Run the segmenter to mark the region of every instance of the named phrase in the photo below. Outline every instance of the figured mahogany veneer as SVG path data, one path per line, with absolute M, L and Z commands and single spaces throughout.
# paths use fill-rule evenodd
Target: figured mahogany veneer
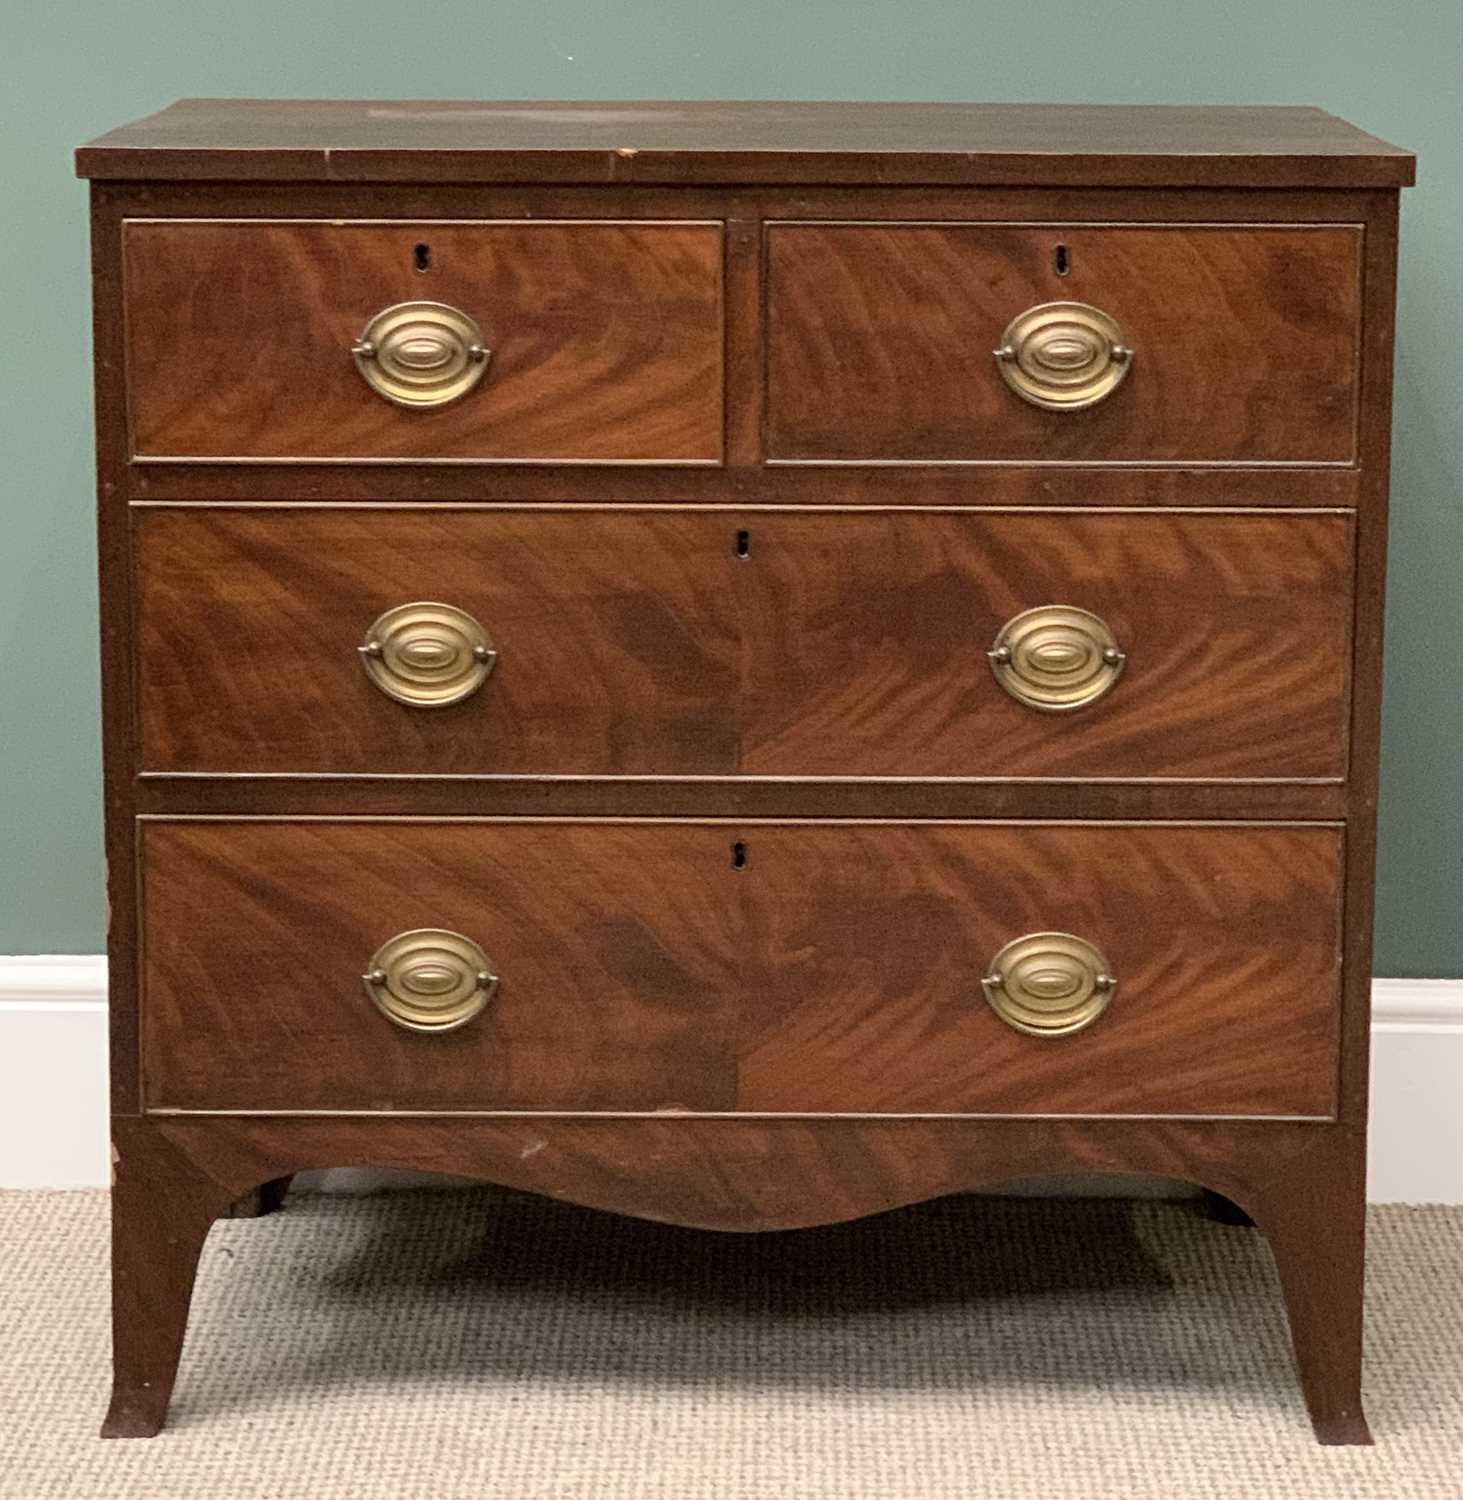
M 708 223 L 409 223 L 128 222 L 122 233 L 133 451 L 144 456 L 224 458 L 472 458 L 488 460 L 716 462 L 721 459 L 721 228 Z M 479 388 L 455 404 L 428 411 L 398 409 L 368 388 L 352 364 L 349 351 L 371 317 L 391 305 L 421 299 L 450 304 L 478 322 L 492 356 Z
M 143 831 L 144 1081 L 148 1106 L 197 1109 L 723 1110 L 736 1108 L 734 1020 L 741 930 L 729 839 L 719 828 L 656 824 L 148 823 Z M 360 978 L 373 952 L 398 931 L 443 927 L 469 936 L 489 954 L 501 984 L 485 1012 L 464 1027 L 439 1036 L 405 1032 L 374 1010 Z
M 768 457 L 775 460 L 1233 462 L 1238 460 L 1351 462 L 1355 453 L 1362 236 L 1355 226 L 1114 227 L 1058 223 L 1026 226 L 775 224 L 768 227 Z M 1005 386 L 991 356 L 1010 320 L 1030 307 L 1054 300 L 1089 303 L 1118 319 L 1135 350 L 1132 374 L 1110 397 L 1086 411 L 1049 411 L 1025 403 Z M 1057 245 L 1067 270 L 1057 272 Z
M 742 573 L 746 631 L 741 767 L 747 773 L 1120 778 L 1340 778 L 1346 768 L 1353 523 L 1344 514 L 1299 516 L 1025 513 L 977 511 L 960 514 L 809 516 L 748 520 L 753 550 Z M 1006 695 L 992 675 L 986 655 L 1003 623 L 1024 610 L 1047 604 L 1074 605 L 1102 617 L 1128 657 L 1113 691 L 1093 704 L 1057 714 L 1038 712 Z
M 824 776 L 1339 778 L 1345 775 L 1353 523 L 1348 515 L 997 514 L 606 512 L 327 511 L 145 510 L 137 521 L 141 765 L 151 771 Z M 486 685 L 461 705 L 423 710 L 388 701 L 362 673 L 355 650 L 378 613 L 416 598 L 441 599 L 469 611 L 490 633 L 500 656 Z M 1119 687 L 1096 704 L 1061 716 L 1037 712 L 1009 697 L 992 675 L 985 655 L 1006 619 L 1048 602 L 1075 605 L 1102 615 L 1130 657 Z
M 933 824 L 811 825 L 524 822 L 148 822 L 143 835 L 143 1084 L 150 1109 L 876 1113 L 1328 1115 L 1335 1109 L 1340 840 L 1335 828 Z M 373 950 L 397 930 L 442 927 L 467 934 L 491 956 L 501 983 L 485 1012 L 441 1037 L 404 1032 L 372 1009 L 359 976 Z M 1081 933 L 1101 947 L 1120 983 L 1113 1005 L 1085 1031 L 1053 1040 L 1013 1031 L 984 1000 L 979 981 L 1009 938 L 1052 929 Z
M 1153 1173 L 1201 1184 L 1251 1213 L 1276 1253 L 1310 1417 L 1322 1442 L 1360 1442 L 1369 984 L 1397 203 L 1412 157 L 1318 110 L 837 104 L 504 104 L 188 101 L 82 148 L 91 187 L 114 1134 L 112 1436 L 151 1435 L 166 1416 L 198 1253 L 211 1220 L 247 1196 L 277 1204 L 293 1171 L 351 1164 L 469 1174 L 619 1212 L 717 1230 L 766 1231 L 828 1222 L 1050 1172 Z M 1076 710 L 1043 714 L 1008 695 L 987 654 L 1012 618 L 1046 605 L 1080 611 L 1112 691 Z M 450 707 L 416 708 L 385 695 L 377 617 L 425 601 L 440 624 L 478 691 Z M 1037 1036 L 1008 1024 L 1020 987 L 1065 1006 L 1074 972 L 1099 999 L 1084 1030 Z M 1057 411 L 1021 399 L 1088 367 L 1104 365 L 1096 404 Z M 459 310 L 398 342 L 375 314 L 418 301 Z M 393 980 L 393 937 L 423 928 L 459 931 Z M 408 409 L 378 394 L 463 376 L 450 403 Z M 1092 308 L 1050 339 L 1016 317 L 1056 301 Z M 392 1023 L 462 998 L 461 1028 L 427 1034 Z M 1047 932 L 1030 972 L 990 967 L 1012 940 Z
M 156 770 L 673 774 L 733 770 L 737 759 L 738 649 L 734 525 L 690 514 L 269 511 L 158 510 L 141 514 L 137 531 L 141 764 Z M 474 696 L 455 706 L 423 709 L 391 701 L 363 673 L 356 651 L 379 613 L 418 599 L 441 600 L 467 611 L 488 631 L 499 655 L 491 674 Z
M 741 1042 L 738 1103 L 751 1111 L 884 1113 L 1329 1115 L 1335 1108 L 1340 846 L 1337 829 L 1093 825 L 774 826 L 747 830 L 746 904 L 750 947 L 758 962 Z M 1066 1037 L 1034 1037 L 1012 1029 L 986 1003 L 978 986 L 1002 944 L 1022 934 L 1053 930 L 1077 934 L 1096 944 L 1110 963 L 1118 984 L 1111 1006 L 1086 1029 Z

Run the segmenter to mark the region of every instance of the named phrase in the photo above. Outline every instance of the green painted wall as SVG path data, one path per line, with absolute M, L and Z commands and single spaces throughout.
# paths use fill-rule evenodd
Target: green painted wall
M 854 98 L 1109 102 L 1304 103 L 1320 105 L 1419 153 L 1420 185 L 1404 196 L 1377 969 L 1387 975 L 1463 976 L 1463 426 L 1463 7 L 1455 0 L 1414 0 L 1394 11 L 1374 0 L 1133 0 L 1107 5 L 1055 0 L 999 7 L 945 0 L 746 0 L 738 6 L 643 0 L 133 0 L 6 0 L 0 15 L 0 266 L 0 865 L 0 952 L 95 951 L 103 944 L 85 188 L 71 177 L 71 149 L 84 139 L 184 95 L 491 98 Z

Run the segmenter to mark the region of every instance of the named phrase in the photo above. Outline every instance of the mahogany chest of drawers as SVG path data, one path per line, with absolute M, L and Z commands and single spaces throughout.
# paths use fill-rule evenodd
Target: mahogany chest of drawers
M 1413 159 L 1317 110 L 877 105 L 444 105 L 187 101 L 81 149 L 92 192 L 113 1056 L 115 1391 L 105 1433 L 150 1435 L 164 1420 L 202 1238 L 235 1199 L 303 1168 L 347 1164 L 443 1170 L 696 1227 L 755 1231 L 847 1219 L 935 1195 L 1060 1171 L 1151 1173 L 1198 1182 L 1251 1213 L 1276 1250 L 1307 1402 L 1322 1441 L 1367 1441 L 1360 1397 L 1368 987 L 1397 197 Z

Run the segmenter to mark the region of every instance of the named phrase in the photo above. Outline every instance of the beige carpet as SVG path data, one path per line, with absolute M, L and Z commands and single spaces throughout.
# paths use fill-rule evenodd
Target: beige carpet
M 0 1194 L 0 1495 L 7 1500 L 244 1500 L 573 1500 L 946 1500 L 1290 1499 L 1451 1500 L 1460 1495 L 1460 1278 L 1463 1274 L 1463 1213 L 1433 1208 L 1373 1210 L 1367 1399 L 1377 1447 L 1327 1450 L 1314 1445 L 1296 1386 L 1270 1258 L 1255 1231 L 1213 1226 L 1183 1204 L 952 1199 L 838 1228 L 762 1237 L 703 1236 L 484 1189 L 348 1198 L 296 1193 L 280 1216 L 219 1224 L 205 1251 L 169 1427 L 154 1441 L 100 1442 L 95 1435 L 107 1397 L 106 1198 L 102 1193 Z

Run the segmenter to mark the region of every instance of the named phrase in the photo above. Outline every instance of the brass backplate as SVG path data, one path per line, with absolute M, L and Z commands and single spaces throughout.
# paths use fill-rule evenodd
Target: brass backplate
M 1007 327 L 995 352 L 999 370 L 1009 387 L 1031 404 L 1050 410 L 1069 411 L 1089 407 L 1109 396 L 1125 379 L 1133 361 L 1133 352 L 1117 319 L 1098 308 L 1079 302 L 1050 302 L 1033 307 L 1015 317 Z
M 1060 712 L 1083 708 L 1100 700 L 1115 686 L 1126 665 L 1126 656 L 1104 619 L 1088 611 L 1065 605 L 1044 605 L 1023 612 L 1004 624 L 987 654 L 996 680 L 1009 695 L 1026 706 L 1046 712 Z
M 459 933 L 443 929 L 414 929 L 397 934 L 376 950 L 363 977 L 367 994 L 380 1012 L 397 1025 L 416 1032 L 439 1033 L 454 1030 L 475 1018 L 491 1000 L 499 983 L 490 958 L 478 944 Z
M 1109 1005 L 1117 987 L 1105 958 L 1094 945 L 1075 935 L 1057 932 L 1027 934 L 1004 945 L 994 957 L 982 982 L 986 998 L 1003 1021 L 1020 1031 L 1045 1038 L 1070 1035 L 1092 1025 Z
M 391 698 L 414 707 L 429 708 L 450 706 L 467 698 L 484 684 L 496 663 L 496 649 L 484 628 L 473 616 L 454 606 L 430 600 L 399 605 L 383 613 L 370 625 L 359 651 L 365 670 L 377 687 Z
M 439 407 L 463 397 L 484 377 L 490 357 L 477 323 L 463 311 L 448 305 L 424 300 L 391 305 L 370 319 L 352 349 L 356 367 L 369 386 L 388 401 L 409 408 Z

